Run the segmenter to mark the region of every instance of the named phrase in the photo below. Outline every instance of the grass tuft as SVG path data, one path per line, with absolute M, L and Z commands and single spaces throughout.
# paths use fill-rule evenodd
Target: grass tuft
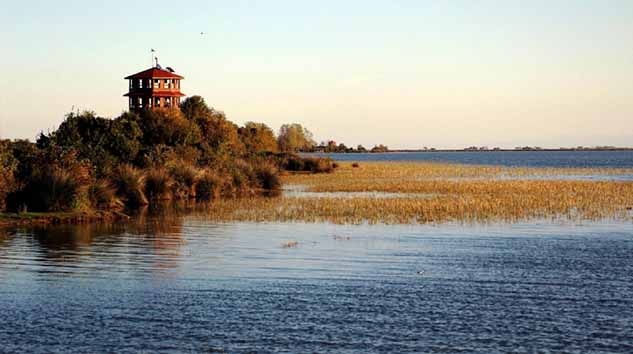
M 135 207 L 149 204 L 144 193 L 144 176 L 142 172 L 130 165 L 120 165 L 114 172 L 111 177 L 112 182 L 116 190 L 116 194 L 125 202 L 127 206 Z

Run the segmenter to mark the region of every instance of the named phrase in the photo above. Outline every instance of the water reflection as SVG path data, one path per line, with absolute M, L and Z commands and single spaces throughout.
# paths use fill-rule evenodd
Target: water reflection
M 107 224 L 93 224 L 41 226 L 3 230 L 0 234 L 0 250 L 4 248 L 3 258 L 13 260 L 11 266 L 29 272 L 63 275 L 88 276 L 95 276 L 94 272 L 160 273 L 178 266 L 178 261 L 182 254 L 181 248 L 186 243 L 183 238 L 183 215 L 180 210 L 172 208 L 146 209 L 141 210 L 127 222 Z M 6 262 L 0 262 L 0 271 L 7 266 Z
M 633 281 L 633 232 L 630 224 L 612 223 L 555 224 L 550 222 L 504 225 L 409 225 L 389 226 L 276 223 L 213 223 L 200 214 L 183 217 L 179 211 L 144 210 L 127 224 L 62 226 L 43 229 L 18 229 L 0 234 L 0 352 L 182 352 L 184 348 L 192 352 L 333 352 L 362 353 L 479 351 L 484 352 L 509 352 L 521 347 L 526 351 L 624 352 L 631 341 Z M 287 241 L 296 241 L 296 247 L 283 248 Z M 571 348 L 563 348 L 558 343 L 568 343 Z

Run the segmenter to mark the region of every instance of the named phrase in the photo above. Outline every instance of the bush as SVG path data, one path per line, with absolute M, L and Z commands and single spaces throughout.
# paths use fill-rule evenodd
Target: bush
M 109 182 L 105 180 L 100 180 L 88 186 L 88 198 L 90 202 L 92 207 L 98 209 L 113 209 L 122 207 L 123 203 L 121 201 L 116 195 L 116 188 Z
M 186 163 L 182 162 L 180 163 L 172 164 L 169 168 L 169 173 L 173 181 L 172 188 L 172 192 L 175 199 L 187 199 L 195 196 L 195 186 L 199 172 L 197 168 Z
M 5 210 L 5 203 L 7 195 L 16 187 L 15 185 L 14 172 L 17 167 L 17 163 L 10 149 L 11 143 L 7 140 L 0 141 L 0 211 Z
M 279 190 L 281 187 L 281 182 L 279 176 L 278 170 L 273 166 L 269 164 L 261 164 L 256 169 L 256 173 L 258 184 L 261 189 L 268 190 Z
M 78 204 L 80 189 L 80 185 L 73 175 L 65 171 L 58 169 L 52 169 L 51 171 L 33 176 L 26 184 L 24 188 L 18 194 L 23 203 L 29 211 L 42 212 L 69 211 L 77 208 Z M 21 209 L 21 206 L 14 206 L 15 209 Z
M 196 199 L 202 201 L 208 201 L 216 199 L 220 196 L 221 191 L 224 184 L 222 178 L 215 173 L 209 170 L 205 170 L 198 178 L 195 188 Z
M 352 167 L 355 168 L 356 168 L 360 167 L 359 163 L 355 162 L 353 164 L 352 162 Z
M 167 170 L 160 168 L 151 168 L 146 172 L 144 180 L 144 192 L 146 197 L 151 201 L 167 200 L 171 199 L 171 190 L 173 182 Z
M 282 169 L 287 171 L 321 173 L 330 173 L 334 169 L 332 160 L 330 158 L 314 157 L 309 157 L 303 158 L 295 154 L 290 153 L 276 154 L 275 158 L 278 162 L 278 166 Z
M 309 171 L 315 173 L 331 173 L 333 170 L 331 159 L 327 158 L 304 158 L 304 171 Z
M 283 169 L 287 170 L 288 171 L 304 171 L 305 167 L 304 159 L 298 156 L 291 156 L 286 159 L 284 164 L 283 165 Z
M 116 190 L 117 195 L 126 202 L 126 206 L 131 207 L 139 206 L 148 204 L 148 202 L 143 191 L 144 183 L 144 177 L 141 171 L 129 165 L 123 165 L 117 168 L 111 177 L 111 179 Z

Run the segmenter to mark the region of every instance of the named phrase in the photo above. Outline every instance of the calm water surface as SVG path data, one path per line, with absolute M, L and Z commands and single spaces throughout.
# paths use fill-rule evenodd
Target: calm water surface
M 343 161 L 427 161 L 472 164 L 531 167 L 580 167 L 603 168 L 628 168 L 633 167 L 633 151 L 496 151 L 474 152 L 461 152 L 417 152 L 395 153 L 371 153 L 359 154 L 353 153 L 347 154 L 343 153 L 331 154 L 314 154 L 322 156 L 329 156 L 336 160 Z
M 0 234 L 0 353 L 100 352 L 115 353 L 161 352 L 292 353 L 541 352 L 633 352 L 633 223 L 538 223 L 506 225 L 376 226 L 341 226 L 325 224 L 218 224 L 191 216 L 141 220 L 127 225 L 58 227 L 45 230 L 29 229 L 9 230 Z M 282 248 L 284 242 L 298 240 L 296 248 Z

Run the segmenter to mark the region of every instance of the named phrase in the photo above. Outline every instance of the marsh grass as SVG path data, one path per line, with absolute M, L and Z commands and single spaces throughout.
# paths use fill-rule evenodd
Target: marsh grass
M 205 170 L 199 175 L 197 184 L 195 186 L 195 192 L 197 200 L 202 201 L 208 201 L 218 199 L 222 190 L 224 183 L 222 177 L 215 172 L 211 170 Z
M 111 180 L 116 190 L 116 194 L 129 206 L 138 206 L 147 205 L 148 203 L 144 193 L 145 177 L 142 171 L 130 165 L 120 165 L 111 176 Z
M 162 201 L 171 199 L 174 182 L 169 172 L 163 168 L 152 168 L 147 170 L 144 177 L 144 187 L 143 185 L 145 196 L 151 201 Z
M 528 179 L 497 179 L 501 176 L 548 176 L 604 174 L 608 175 L 633 174 L 631 169 L 536 169 L 421 163 L 373 163 L 366 162 L 361 170 L 345 163 L 331 175 L 295 174 L 284 176 L 285 185 L 304 185 L 309 192 L 362 192 L 366 191 L 400 193 L 409 197 L 390 196 L 386 198 L 362 197 L 313 197 L 251 198 L 221 201 L 207 214 L 212 218 L 227 221 L 290 221 L 346 223 L 383 223 L 392 224 L 458 222 L 519 221 L 529 219 L 589 219 L 618 218 L 631 219 L 631 211 L 626 209 L 633 207 L 633 182 Z M 411 198 L 411 193 L 419 193 L 427 197 Z

